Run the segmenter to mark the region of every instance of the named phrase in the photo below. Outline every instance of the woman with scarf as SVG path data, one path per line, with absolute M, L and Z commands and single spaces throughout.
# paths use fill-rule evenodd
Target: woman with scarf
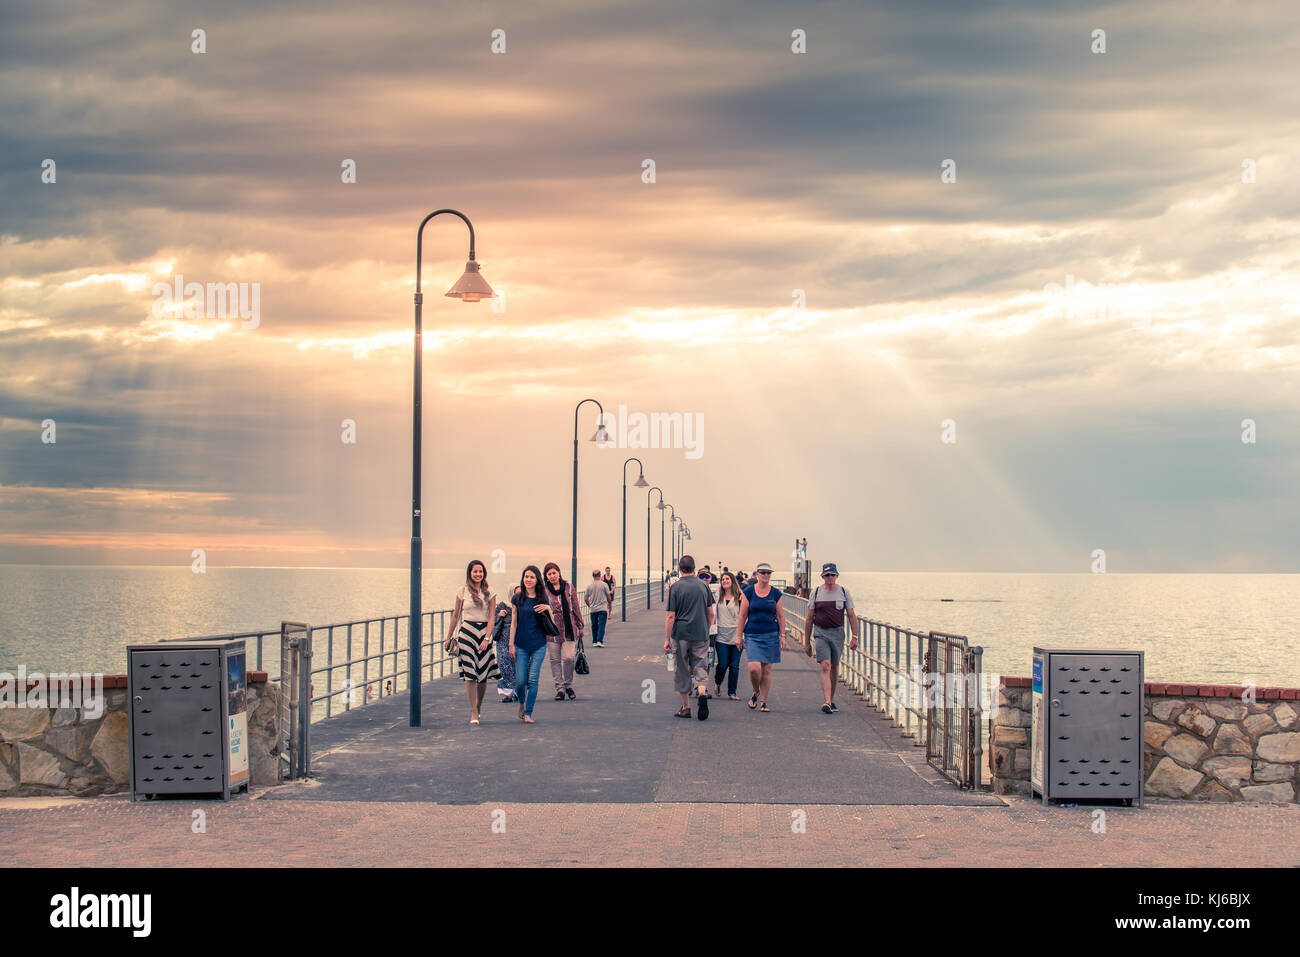
M 559 565 L 553 561 L 545 565 L 544 574 L 546 580 L 545 593 L 553 612 L 553 619 L 559 632 L 558 636 L 548 636 L 547 643 L 552 673 L 556 688 L 555 700 L 576 699 L 576 694 L 572 687 L 577 640 L 583 637 L 583 625 L 576 593 L 573 585 L 563 580 Z

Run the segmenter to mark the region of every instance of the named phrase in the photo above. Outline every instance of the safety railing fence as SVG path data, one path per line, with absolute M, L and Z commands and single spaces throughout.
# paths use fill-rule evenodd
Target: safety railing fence
M 982 788 L 983 721 L 981 661 L 982 648 L 970 646 L 967 637 L 935 632 L 923 632 L 858 616 L 857 648 L 846 642 L 838 677 L 875 709 L 888 715 L 905 737 L 926 748 L 927 762 L 962 788 Z M 788 630 L 802 643 L 808 606 L 807 599 L 787 594 L 781 597 Z

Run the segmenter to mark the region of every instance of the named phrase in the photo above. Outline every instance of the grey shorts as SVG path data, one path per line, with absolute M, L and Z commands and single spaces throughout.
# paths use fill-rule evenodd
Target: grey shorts
M 814 642 L 815 654 L 817 662 L 830 661 L 833 666 L 838 666 L 843 656 L 844 638 L 843 630 L 825 629 L 814 625 L 812 636 Z

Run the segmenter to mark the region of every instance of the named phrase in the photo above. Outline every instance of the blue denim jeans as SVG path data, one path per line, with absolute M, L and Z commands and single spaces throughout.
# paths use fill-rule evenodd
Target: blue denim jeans
M 721 686 L 724 675 L 727 675 L 727 682 L 728 694 L 735 694 L 737 689 L 741 652 L 736 645 L 717 642 L 716 646 L 717 656 L 717 668 L 715 678 L 715 684 Z
M 606 611 L 599 611 L 590 613 L 592 629 L 592 637 L 593 643 L 603 643 L 608 614 Z
M 515 671 L 515 688 L 516 696 L 524 705 L 524 714 L 531 716 L 536 701 L 542 666 L 547 657 L 547 650 L 545 646 L 531 652 L 516 646 Z

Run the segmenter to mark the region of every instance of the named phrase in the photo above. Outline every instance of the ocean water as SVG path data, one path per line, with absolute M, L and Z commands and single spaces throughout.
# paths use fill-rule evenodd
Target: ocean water
M 936 630 L 965 635 L 984 648 L 984 671 L 1028 676 L 1033 646 L 1145 650 L 1148 680 L 1300 687 L 1300 575 L 843 573 L 860 615 L 923 631 Z M 125 672 L 125 646 L 164 639 L 277 629 L 282 619 L 319 625 L 406 613 L 408 572 L 404 569 L 213 568 L 196 575 L 188 567 L 0 565 L 0 670 Z M 449 609 L 464 569 L 425 569 L 424 610 Z M 515 582 L 513 576 L 491 575 L 496 588 Z M 273 643 L 266 644 L 267 661 L 276 657 Z

